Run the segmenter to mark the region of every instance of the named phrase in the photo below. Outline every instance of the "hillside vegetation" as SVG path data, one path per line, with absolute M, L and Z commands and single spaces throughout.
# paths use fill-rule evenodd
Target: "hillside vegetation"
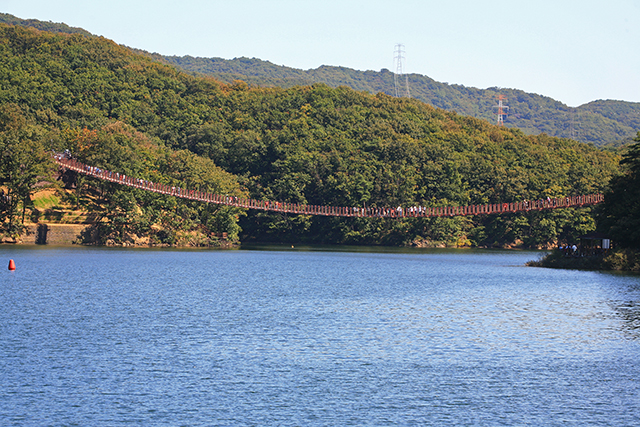
M 93 36 L 91 33 L 81 28 L 71 27 L 63 23 L 55 23 L 50 21 L 46 22 L 35 19 L 22 19 L 6 13 L 0 13 L 0 23 L 30 27 L 45 31 L 56 33 L 81 34 L 87 36 Z
M 479 118 L 496 123 L 497 95 L 505 95 L 509 108 L 505 126 L 517 128 L 528 134 L 545 133 L 552 136 L 568 138 L 599 145 L 630 143 L 640 126 L 640 103 L 608 100 L 599 100 L 574 108 L 547 97 L 515 89 L 501 88 L 480 89 L 438 82 L 426 76 L 409 73 L 408 80 L 412 97 L 436 107 Z M 257 59 L 241 58 L 226 60 L 219 58 L 201 58 L 152 55 L 157 59 L 173 64 L 185 70 L 203 75 L 210 75 L 222 81 L 231 83 L 235 80 L 242 80 L 252 85 L 288 87 L 304 84 L 325 83 L 332 87 L 345 86 L 361 91 L 366 91 L 374 94 L 380 92 L 391 95 L 395 93 L 394 74 L 385 69 L 378 71 L 359 71 L 344 67 L 322 66 L 316 69 L 302 70 L 281 66 Z
M 528 134 L 546 133 L 551 136 L 573 139 L 601 146 L 617 147 L 631 142 L 640 126 L 640 103 L 611 100 L 598 100 L 573 108 L 551 98 L 514 89 L 496 88 L 480 89 L 438 82 L 424 75 L 408 74 L 411 96 L 430 105 L 492 122 L 496 121 L 497 95 L 505 95 L 509 109 L 505 122 L 506 126 L 517 128 Z M 294 86 L 324 83 L 332 87 L 346 86 L 358 91 L 364 91 L 374 94 L 381 92 L 390 95 L 395 93 L 393 73 L 386 69 L 379 71 L 359 71 L 344 67 L 322 66 L 316 69 L 303 70 L 277 65 L 255 58 L 238 58 L 231 60 L 216 58 L 203 58 L 168 56 L 132 49 L 137 53 L 141 53 L 161 62 L 173 65 L 192 74 L 211 76 L 222 82 L 232 84 L 238 79 L 255 86 L 289 88 Z M 27 26 L 52 32 L 75 33 L 91 36 L 89 32 L 60 23 L 45 22 L 32 19 L 24 20 L 8 14 L 0 14 L 0 23 Z
M 415 99 L 401 99 L 323 84 L 285 88 L 252 87 L 241 81 L 228 85 L 210 77 L 194 77 L 100 37 L 51 33 L 18 26 L 0 25 L 0 85 L 2 176 L 5 187 L 11 189 L 21 167 L 20 153 L 65 149 L 81 161 L 132 176 L 216 192 L 247 194 L 252 198 L 324 205 L 353 206 L 427 206 L 507 202 L 601 192 L 618 170 L 618 158 L 584 143 L 542 135 L 532 136 L 516 129 L 501 128 L 479 119 L 436 108 Z M 127 233 L 152 234 L 158 242 L 175 243 L 178 233 L 196 229 L 240 235 L 243 240 L 401 245 L 435 240 L 481 244 L 543 246 L 559 240 L 567 241 L 596 227 L 590 208 L 468 218 L 414 218 L 401 220 L 315 217 L 247 212 L 184 201 L 72 176 L 63 180 L 77 204 L 86 203 L 82 195 L 93 194 L 92 203 L 100 202 L 100 233 L 112 239 L 124 239 Z M 29 205 L 30 193 L 16 193 L 8 224 L 16 224 L 17 213 Z M 33 169 L 30 175 L 42 175 L 46 171 Z

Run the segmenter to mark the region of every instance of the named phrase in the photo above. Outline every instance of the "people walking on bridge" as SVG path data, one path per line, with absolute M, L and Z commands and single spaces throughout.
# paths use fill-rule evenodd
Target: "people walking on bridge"
M 544 209 L 576 207 L 604 202 L 603 194 L 596 194 L 559 198 L 541 198 L 532 202 L 527 200 L 520 202 L 462 206 L 449 206 L 434 208 L 429 208 L 418 204 L 405 208 L 399 205 L 395 208 L 389 207 L 343 207 L 308 205 L 304 206 L 274 201 L 263 201 L 248 199 L 240 200 L 237 196 L 219 195 L 155 183 L 147 179 L 127 177 L 126 175 L 83 164 L 72 158 L 71 153 L 67 150 L 63 153 L 52 153 L 52 159 L 61 166 L 77 172 L 129 186 L 172 196 L 199 200 L 211 203 L 272 211 L 299 213 L 313 215 L 344 216 L 375 217 L 392 218 L 481 215 Z

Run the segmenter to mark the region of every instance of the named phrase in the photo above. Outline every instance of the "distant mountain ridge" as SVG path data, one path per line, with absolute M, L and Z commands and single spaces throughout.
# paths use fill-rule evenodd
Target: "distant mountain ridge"
M 426 76 L 415 74 L 408 74 L 411 96 L 436 107 L 487 120 L 496 123 L 497 94 L 504 95 L 510 112 L 505 119 L 505 126 L 519 128 L 529 134 L 545 133 L 551 136 L 570 138 L 600 146 L 630 142 L 640 128 L 640 103 L 609 100 L 598 100 L 573 108 L 551 98 L 514 89 L 496 88 L 481 89 L 438 82 Z M 196 58 L 189 56 L 164 56 L 151 55 L 192 73 L 212 76 L 228 84 L 236 80 L 242 80 L 251 85 L 289 87 L 323 82 L 333 87 L 346 86 L 356 90 L 393 95 L 395 91 L 393 73 L 386 69 L 379 71 L 359 71 L 344 67 L 324 66 L 306 71 L 277 65 L 255 58 L 236 58 L 232 60 L 217 58 Z
M 506 126 L 519 128 L 528 134 L 546 133 L 551 136 L 574 139 L 599 146 L 628 144 L 640 129 L 640 103 L 609 100 L 597 100 L 574 108 L 548 97 L 515 89 L 497 88 L 481 89 L 438 82 L 424 75 L 409 74 L 408 78 L 412 97 L 439 108 L 482 119 L 495 123 L 496 117 L 497 94 L 504 95 L 510 110 L 504 122 Z M 230 83 L 241 80 L 251 85 L 289 88 L 294 86 L 324 83 L 332 87 L 346 86 L 355 90 L 392 95 L 395 93 L 393 73 L 386 69 L 379 71 L 360 71 L 344 67 L 324 66 L 315 69 L 305 70 L 276 65 L 270 62 L 254 58 L 237 58 L 230 60 L 219 58 L 200 58 L 189 56 L 166 56 L 133 48 L 138 53 L 143 53 L 155 59 L 194 74 L 211 76 L 223 82 Z M 15 25 L 34 27 L 44 31 L 81 34 L 92 37 L 90 32 L 63 24 L 33 20 L 24 20 L 8 14 L 0 14 L 0 22 Z
M 0 13 L 0 23 L 12 25 L 17 25 L 31 27 L 35 28 L 39 30 L 57 33 L 80 34 L 87 36 L 94 36 L 93 34 L 81 28 L 68 26 L 67 24 L 42 21 L 34 19 L 22 19 L 6 13 Z

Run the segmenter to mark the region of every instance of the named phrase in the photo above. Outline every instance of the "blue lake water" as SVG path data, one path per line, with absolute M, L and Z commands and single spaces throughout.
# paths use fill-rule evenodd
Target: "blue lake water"
M 0 426 L 349 426 L 525 425 L 626 426 L 640 425 L 640 277 L 608 273 L 528 268 L 523 263 L 540 255 L 536 252 L 463 250 L 403 250 L 267 247 L 239 250 L 170 250 L 0 246 Z M 5 270 L 10 258 L 16 261 L 17 271 Z

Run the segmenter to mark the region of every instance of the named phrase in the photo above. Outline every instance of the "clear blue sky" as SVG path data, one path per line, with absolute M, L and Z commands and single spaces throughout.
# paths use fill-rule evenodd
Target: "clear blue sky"
M 640 102 L 640 0 L 518 0 L 504 1 L 464 0 L 386 0 L 353 1 L 349 0 L 102 0 L 0 0 L 0 11 L 25 19 L 31 18 L 68 24 L 108 38 L 125 45 L 167 55 L 185 55 L 222 58 L 253 57 L 296 68 L 309 69 L 324 65 L 337 65 L 360 70 L 394 69 L 394 45 L 404 43 L 406 55 L 405 72 L 425 75 L 439 81 L 481 88 L 494 87 L 515 88 L 551 97 L 573 107 L 598 99 L 611 99 Z

